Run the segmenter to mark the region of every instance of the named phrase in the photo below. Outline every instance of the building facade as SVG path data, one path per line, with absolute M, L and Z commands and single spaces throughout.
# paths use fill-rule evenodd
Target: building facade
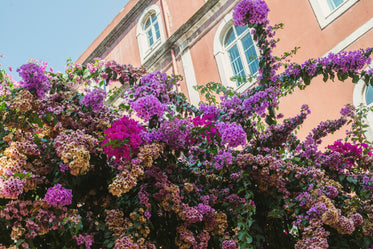
M 234 27 L 232 13 L 239 0 L 130 0 L 127 4 L 82 55 L 76 62 L 86 64 L 98 57 L 136 66 L 144 66 L 149 72 L 160 71 L 184 76 L 179 91 L 183 92 L 192 104 L 197 105 L 203 99 L 192 87 L 196 85 L 202 85 L 208 82 L 220 82 L 226 86 L 230 86 L 239 91 L 245 91 L 252 83 L 244 83 L 238 79 L 232 79 L 233 76 L 255 75 L 258 69 L 257 50 L 249 29 L 241 27 Z M 270 10 L 269 17 L 271 24 L 284 23 L 284 29 L 277 32 L 277 36 L 280 40 L 274 52 L 276 56 L 285 51 L 290 51 L 296 47 L 301 47 L 291 60 L 302 64 L 306 59 L 321 57 L 330 52 L 337 52 L 373 47 L 373 0 L 266 0 Z M 323 82 L 321 78 L 313 81 L 308 88 L 283 99 L 280 106 L 282 112 L 287 116 L 296 115 L 302 104 L 309 104 L 312 113 L 310 118 L 304 124 L 304 130 L 308 131 L 322 120 L 338 118 L 340 109 L 348 103 L 357 105 L 361 103 L 368 105 L 373 105 L 373 89 L 362 82 L 355 84 L 351 82 Z M 367 122 L 371 125 L 367 134 L 368 138 L 373 140 L 373 114 L 369 114 Z M 345 131 L 339 131 L 334 136 L 340 138 Z

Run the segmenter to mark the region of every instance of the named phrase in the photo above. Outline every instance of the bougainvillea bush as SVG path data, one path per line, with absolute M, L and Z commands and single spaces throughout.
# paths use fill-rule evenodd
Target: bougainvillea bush
M 0 248 L 199 248 L 270 248 L 370 248 L 373 243 L 373 159 L 372 144 L 364 139 L 364 112 L 351 106 L 341 109 L 341 118 L 321 122 L 301 141 L 295 133 L 310 113 L 308 106 L 304 105 L 296 116 L 283 119 L 277 108 L 282 97 L 293 92 L 295 88 L 305 89 L 314 77 L 322 74 L 325 81 L 336 77 L 340 80 L 352 79 L 355 83 L 360 79 L 372 85 L 372 72 L 363 70 L 370 61 L 371 49 L 346 52 L 308 60 L 304 64 L 286 63 L 270 54 L 276 45 L 275 32 L 281 25 L 269 26 L 267 4 L 261 0 L 244 0 L 233 10 L 237 25 L 249 25 L 261 52 L 259 60 L 260 69 L 253 87 L 243 93 L 237 93 L 216 83 L 210 83 L 200 89 L 207 101 L 196 107 L 190 105 L 183 94 L 173 91 L 181 78 L 158 72 L 146 74 L 143 69 L 97 59 L 93 64 L 81 65 L 69 63 L 64 74 L 48 71 L 45 63 L 30 62 L 17 69 L 22 80 L 15 82 L 3 69 L 0 73 Z M 346 123 L 351 129 L 344 138 L 326 146 L 322 142 L 324 137 L 341 128 L 346 129 Z M 115 80 L 123 86 L 108 93 L 102 89 Z

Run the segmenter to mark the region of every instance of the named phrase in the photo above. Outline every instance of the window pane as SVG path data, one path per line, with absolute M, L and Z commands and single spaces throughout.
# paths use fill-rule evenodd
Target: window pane
M 224 45 L 227 46 L 232 43 L 235 39 L 236 38 L 234 32 L 233 33 L 233 28 L 232 28 L 227 32 L 227 36 L 226 34 Z
M 235 27 L 238 37 L 240 35 L 248 29 L 248 27 L 244 26 L 246 27 L 241 26 L 237 26 Z
M 157 16 L 153 13 L 151 16 L 152 21 L 153 23 L 157 21 Z
M 335 9 L 345 1 L 343 0 L 327 0 L 328 6 L 329 4 L 330 11 L 333 11 Z
M 373 103 L 373 87 L 369 85 L 367 88 L 366 95 L 366 104 L 369 105 Z
M 248 34 L 241 39 L 242 47 L 243 45 L 245 55 L 250 71 L 251 74 L 255 74 L 258 70 L 259 66 L 259 61 L 257 57 L 257 54 L 255 49 L 255 45 L 250 34 Z
M 155 24 L 154 22 L 154 26 L 156 38 L 157 41 L 160 37 L 160 32 L 158 22 L 156 22 Z
M 237 79 L 237 82 L 238 86 L 242 84 L 243 83 L 242 78 L 243 80 L 245 78 L 245 74 L 241 58 L 240 57 L 237 45 L 234 45 L 229 51 L 228 50 L 231 62 L 231 63 L 235 76 L 239 78 L 241 77 L 242 79 L 241 79 Z
M 152 46 L 154 42 L 153 37 L 152 31 L 150 28 L 147 32 L 148 39 L 149 45 L 150 46 Z
M 148 18 L 145 24 L 145 29 L 149 28 L 149 27 L 151 23 L 150 18 Z

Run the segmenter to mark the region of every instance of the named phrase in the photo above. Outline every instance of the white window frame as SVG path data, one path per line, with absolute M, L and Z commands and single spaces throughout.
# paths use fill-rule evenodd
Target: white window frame
M 353 103 L 355 107 L 357 107 L 362 104 L 367 107 L 366 96 L 367 86 L 363 80 L 359 80 L 355 87 L 354 86 L 353 99 Z M 369 112 L 365 121 L 366 121 L 369 126 L 367 128 L 367 132 L 365 133 L 366 137 L 369 141 L 373 141 L 373 112 Z M 367 69 L 373 68 L 373 63 L 371 63 Z M 373 106 L 372 102 L 369 106 Z
M 314 12 L 318 22 L 321 29 L 325 28 L 328 25 L 345 12 L 350 8 L 357 2 L 360 0 L 346 0 L 336 8 L 334 10 L 330 11 L 330 9 L 328 5 L 327 0 L 309 0 L 309 1 Z
M 144 63 L 155 51 L 165 40 L 164 31 L 161 13 L 160 9 L 157 5 L 153 4 L 153 5 L 147 7 L 142 13 L 137 24 L 137 32 L 136 37 L 138 42 L 140 55 L 141 63 Z M 157 19 L 158 25 L 159 26 L 160 38 L 154 41 L 154 42 L 150 47 L 149 44 L 147 34 L 145 28 L 145 23 L 147 20 L 152 14 L 155 14 Z M 155 31 L 154 33 L 154 37 L 153 38 L 155 39 Z M 153 25 L 151 28 L 154 29 Z
M 216 32 L 214 40 L 214 54 L 218 69 L 221 81 L 224 86 L 231 87 L 238 92 L 242 92 L 246 90 L 254 84 L 257 73 L 253 75 L 253 81 L 242 84 L 238 87 L 236 81 L 232 81 L 231 79 L 234 75 L 234 73 L 228 51 L 224 45 L 225 38 L 227 33 L 234 23 L 234 20 L 231 13 L 226 15 L 220 24 Z M 245 58 L 241 58 L 244 68 L 246 75 L 250 75 L 250 71 L 245 60 Z M 254 40 L 253 40 L 258 57 L 260 54 Z M 238 44 L 239 49 L 241 48 L 239 41 Z M 239 54 L 241 55 L 242 50 Z

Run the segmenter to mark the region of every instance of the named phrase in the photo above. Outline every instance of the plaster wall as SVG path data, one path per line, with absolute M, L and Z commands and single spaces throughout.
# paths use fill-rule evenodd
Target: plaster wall
M 140 56 L 138 43 L 136 37 L 136 27 L 137 23 L 133 22 L 119 38 L 115 42 L 111 47 L 106 50 L 102 57 L 107 60 L 114 60 L 121 64 L 131 64 L 137 67 L 141 66 Z
M 139 0 L 129 0 L 129 1 L 117 15 L 112 21 L 101 33 L 83 53 L 78 59 L 76 62 L 81 64 L 94 50 L 105 38 L 109 34 L 111 30 L 113 30 L 116 25 L 120 22 L 120 20 L 124 18 L 125 16 L 133 7 Z
M 165 12 L 169 21 L 170 28 L 171 34 L 173 33 L 182 25 L 204 4 L 205 4 L 205 0 L 188 0 L 190 1 L 182 0 L 163 0 L 165 4 Z

